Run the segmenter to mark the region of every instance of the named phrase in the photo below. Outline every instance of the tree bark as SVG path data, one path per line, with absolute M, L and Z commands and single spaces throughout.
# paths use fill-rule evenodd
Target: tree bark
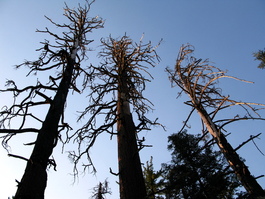
M 219 148 L 226 158 L 229 164 L 234 171 L 240 181 L 252 198 L 265 197 L 265 192 L 256 180 L 251 174 L 244 162 L 241 160 L 239 156 L 227 140 L 222 132 L 219 130 L 217 128 L 209 116 L 205 109 L 201 106 L 196 106 L 198 113 L 202 119 L 207 129 L 210 133 L 215 139 Z
M 60 119 L 63 113 L 66 100 L 72 77 L 75 61 L 68 54 L 67 61 L 67 65 L 62 79 L 59 86 L 56 94 L 49 109 L 45 119 L 39 132 L 37 137 L 33 151 L 27 163 L 25 171 L 21 181 L 18 186 L 17 193 L 16 191 L 15 199 L 44 199 L 44 192 L 46 187 L 47 179 L 47 175 L 46 170 L 49 163 L 49 158 L 52 153 L 53 149 L 56 145 L 58 137 L 58 127 Z
M 146 199 L 146 190 L 142 170 L 140 158 L 137 145 L 136 132 L 136 128 L 133 121 L 132 115 L 130 112 L 129 102 L 128 95 L 128 89 L 126 83 L 126 78 L 128 78 L 124 72 L 119 83 L 118 88 L 118 100 L 117 109 L 118 119 L 117 126 L 118 133 L 117 137 L 118 141 L 118 155 L 119 175 L 120 195 L 120 199 Z
M 214 122 L 211 114 L 210 116 L 203 106 L 209 106 L 216 109 L 213 115 L 214 115 L 220 110 L 224 108 L 223 104 L 228 101 L 228 97 L 222 96 L 219 90 L 222 90 L 216 87 L 214 81 L 224 77 L 228 77 L 235 78 L 230 76 L 225 75 L 225 72 L 215 67 L 208 64 L 210 62 L 207 60 L 203 61 L 194 57 L 189 55 L 195 49 L 190 45 L 185 45 L 187 46 L 182 46 L 178 56 L 174 74 L 169 71 L 172 82 L 175 82 L 182 90 L 186 92 L 191 100 L 187 103 L 196 109 L 206 128 L 208 132 L 212 135 L 221 151 L 224 155 L 230 166 L 240 181 L 252 198 L 265 197 L 265 192 L 255 179 L 250 173 L 247 167 L 233 148 L 227 140 L 223 133 L 221 132 L 222 128 L 217 126 Z M 186 67 L 181 66 L 183 60 L 190 61 Z M 231 104 L 226 107 L 228 107 L 235 104 Z M 255 112 L 254 108 L 252 109 Z

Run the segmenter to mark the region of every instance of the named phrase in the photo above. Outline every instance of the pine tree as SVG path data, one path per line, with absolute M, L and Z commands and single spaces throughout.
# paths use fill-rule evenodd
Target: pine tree
M 232 198 L 235 194 L 236 188 L 240 185 L 234 173 L 229 169 L 228 164 L 224 159 L 222 153 L 213 150 L 212 145 L 202 139 L 202 136 L 198 135 L 187 134 L 186 131 L 182 131 L 182 132 L 169 136 L 169 143 L 168 148 L 171 152 L 172 158 L 171 163 L 167 164 L 163 164 L 163 169 L 165 173 L 166 185 L 166 194 L 168 198 L 202 199 L 217 198 Z

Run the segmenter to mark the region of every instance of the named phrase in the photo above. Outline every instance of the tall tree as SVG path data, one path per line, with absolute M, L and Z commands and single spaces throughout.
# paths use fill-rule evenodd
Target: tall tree
M 120 196 L 121 199 L 133 199 L 137 198 L 142 199 L 146 197 L 146 193 L 139 154 L 139 150 L 143 147 L 142 139 L 138 139 L 137 135 L 139 131 L 149 128 L 149 124 L 155 124 L 144 115 L 151 109 L 151 105 L 147 99 L 142 95 L 145 88 L 145 82 L 149 80 L 142 75 L 141 71 L 151 75 L 146 71 L 147 65 L 155 66 L 155 61 L 158 57 L 155 52 L 155 47 L 151 47 L 151 43 L 143 44 L 141 39 L 140 44 L 134 44 L 132 40 L 126 36 L 117 39 L 109 38 L 101 41 L 103 49 L 99 55 L 103 60 L 99 67 L 92 67 L 91 75 L 95 78 L 94 83 L 90 87 L 92 91 L 90 95 L 90 99 L 91 105 L 87 107 L 81 116 L 81 118 L 87 114 L 91 114 L 90 118 L 83 128 L 78 131 L 75 136 L 77 142 L 81 145 L 85 141 L 89 142 L 85 151 L 81 151 L 82 147 L 79 147 L 79 154 L 73 152 L 72 156 L 77 164 L 83 155 L 88 153 L 89 148 L 93 145 L 98 135 L 104 132 L 110 133 L 112 136 L 117 134 L 118 150 L 118 159 L 119 171 L 117 175 L 119 176 Z M 134 125 L 133 116 L 129 106 L 132 106 L 134 112 L 139 121 L 138 125 Z M 97 124 L 96 119 L 99 115 L 104 116 L 103 120 L 104 124 Z M 114 127 L 117 123 L 117 129 Z
M 183 198 L 187 199 L 192 198 L 192 199 L 199 198 L 201 199 L 206 198 L 232 198 L 237 194 L 236 189 L 240 184 L 236 178 L 235 174 L 229 169 L 228 164 L 224 159 L 222 153 L 212 150 L 213 140 L 206 140 L 204 136 L 198 135 L 187 134 L 185 129 L 184 131 L 172 135 L 168 137 L 169 144 L 168 148 L 172 156 L 170 163 L 163 163 L 161 169 L 157 171 L 154 171 L 152 161 L 148 162 L 144 168 L 144 175 L 146 183 L 148 198 L 152 199 L 167 198 Z
M 253 197 L 265 196 L 265 192 L 258 183 L 254 176 L 251 175 L 249 169 L 241 159 L 236 151 L 227 140 L 223 132 L 226 125 L 236 121 L 257 119 L 258 120 L 264 120 L 257 112 L 258 109 L 251 106 L 252 105 L 262 105 L 260 104 L 240 102 L 230 99 L 229 96 L 225 96 L 221 94 L 221 89 L 217 87 L 217 82 L 222 78 L 231 78 L 239 80 L 237 78 L 226 75 L 226 73 L 218 68 L 210 65 L 208 60 L 197 59 L 191 55 L 195 49 L 190 45 L 181 46 L 174 70 L 167 69 L 172 85 L 177 85 L 189 96 L 190 100 L 185 103 L 191 106 L 193 111 L 196 110 L 200 117 L 205 127 L 204 129 L 212 135 L 221 151 L 224 155 L 240 181 L 250 195 Z M 221 119 L 215 120 L 216 115 L 223 110 L 235 106 L 241 106 L 246 112 L 246 114 L 242 116 L 238 115 L 228 119 Z M 257 115 L 252 117 L 251 112 Z
M 14 98 L 16 99 L 11 107 L 6 107 L 0 112 L 1 120 L 1 128 L 0 132 L 6 134 L 2 136 L 5 147 L 10 138 L 15 135 L 27 132 L 37 132 L 37 139 L 34 143 L 34 148 L 29 159 L 15 155 L 10 155 L 14 157 L 19 157 L 27 161 L 26 169 L 22 178 L 18 185 L 15 199 L 43 199 L 46 186 L 47 178 L 46 170 L 48 165 L 55 165 L 54 160 L 49 159 L 63 129 L 69 130 L 70 126 L 64 122 L 64 113 L 67 95 L 69 90 L 80 92 L 77 86 L 77 80 L 80 75 L 85 74 L 84 87 L 87 82 L 87 74 L 81 66 L 81 62 L 86 58 L 86 46 L 94 40 L 87 39 L 87 33 L 90 33 L 94 29 L 103 27 L 103 21 L 97 17 L 90 18 L 88 14 L 91 4 L 87 1 L 84 7 L 79 6 L 76 10 L 70 8 L 66 5 L 64 16 L 69 20 L 69 24 L 59 24 L 46 17 L 51 23 L 62 30 L 61 36 L 54 33 L 47 28 L 43 31 L 38 30 L 38 32 L 45 33 L 56 39 L 53 45 L 49 41 L 41 42 L 45 46 L 39 49 L 42 53 L 37 61 L 27 61 L 16 67 L 27 66 L 30 70 L 29 74 L 33 73 L 36 74 L 42 71 L 50 71 L 49 82 L 45 85 L 38 81 L 36 86 L 29 86 L 19 89 L 13 80 L 6 81 L 9 88 L 5 89 L 0 92 L 13 92 Z M 45 120 L 37 117 L 34 113 L 39 106 L 45 104 L 50 104 Z M 33 119 L 41 123 L 41 128 L 27 128 Z M 21 124 L 17 129 L 9 128 L 4 128 L 10 124 L 13 128 L 13 121 L 17 122 L 16 118 L 20 118 Z M 54 91 L 55 95 L 53 99 L 49 98 L 45 93 L 45 91 L 50 93 Z M 56 76 L 51 75 L 51 70 L 56 70 Z
M 213 150 L 211 141 L 203 140 L 201 135 L 197 135 L 187 134 L 186 131 L 182 131 L 182 132 L 169 136 L 169 143 L 168 148 L 171 152 L 172 158 L 171 163 L 163 164 L 163 169 L 165 174 L 166 192 L 167 197 L 172 198 L 178 198 L 193 199 L 198 198 L 202 199 L 219 198 L 232 198 L 235 193 L 235 190 L 240 184 L 236 178 L 236 175 L 229 169 L 228 164 L 224 159 L 221 153 Z

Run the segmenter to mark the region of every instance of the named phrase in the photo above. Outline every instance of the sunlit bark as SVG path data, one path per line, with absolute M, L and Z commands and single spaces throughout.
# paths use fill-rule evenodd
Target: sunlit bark
M 183 90 L 180 92 L 184 92 L 190 97 L 190 101 L 185 102 L 196 110 L 202 120 L 205 127 L 205 133 L 208 132 L 212 135 L 220 149 L 226 158 L 229 164 L 234 171 L 240 181 L 250 195 L 255 198 L 259 196 L 265 196 L 265 192 L 252 175 L 245 164 L 227 140 L 222 131 L 224 130 L 224 126 L 233 122 L 243 120 L 265 120 L 261 118 L 257 112 L 258 109 L 252 107 L 252 105 L 265 106 L 261 104 L 238 102 L 230 99 L 229 96 L 222 96 L 220 88 L 216 87 L 217 81 L 222 78 L 232 78 L 237 80 L 241 79 L 226 75 L 225 72 L 216 67 L 209 65 L 208 60 L 197 59 L 190 54 L 194 51 L 192 45 L 187 45 L 181 47 L 175 68 L 174 70 L 167 69 L 171 81 L 173 85 L 177 85 Z M 214 119 L 218 112 L 225 109 L 234 106 L 240 106 L 246 111 L 246 115 L 242 116 L 237 115 L 233 118 L 218 120 Z M 255 113 L 258 117 L 253 117 L 249 112 Z

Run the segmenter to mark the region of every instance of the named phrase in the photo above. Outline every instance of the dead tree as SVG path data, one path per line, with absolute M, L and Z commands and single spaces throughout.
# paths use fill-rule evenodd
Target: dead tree
M 82 156 L 88 154 L 88 150 L 92 147 L 98 135 L 104 132 L 111 134 L 110 136 L 117 135 L 118 149 L 118 159 L 119 171 L 117 175 L 119 176 L 120 196 L 121 199 L 133 199 L 137 198 L 142 199 L 146 197 L 146 192 L 139 154 L 139 151 L 142 147 L 142 140 L 138 139 L 137 133 L 142 130 L 148 130 L 150 125 L 156 124 L 156 122 L 150 120 L 146 117 L 146 113 L 152 109 L 152 104 L 142 95 L 145 88 L 145 82 L 150 80 L 143 76 L 141 71 L 152 77 L 146 70 L 149 66 L 155 66 L 158 57 L 155 51 L 156 47 L 152 47 L 151 43 L 143 44 L 141 39 L 140 44 L 134 43 L 128 36 L 124 36 L 118 39 L 109 38 L 106 40 L 102 39 L 102 50 L 99 55 L 103 60 L 99 67 L 95 67 L 91 68 L 91 73 L 94 78 L 94 82 L 90 87 L 92 91 L 89 96 L 90 104 L 82 114 L 80 119 L 88 115 L 90 119 L 74 136 L 80 147 L 78 153 L 71 154 L 76 164 Z M 138 117 L 139 124 L 135 125 L 131 108 L 132 108 L 135 117 Z M 88 142 L 86 150 L 82 150 L 81 145 L 84 141 Z M 97 124 L 96 119 L 102 117 L 104 124 Z M 141 142 L 141 146 L 137 145 Z
M 216 86 L 218 82 L 221 78 L 232 78 L 237 80 L 244 81 L 237 78 L 226 75 L 226 73 L 218 68 L 210 65 L 208 60 L 197 59 L 191 55 L 195 49 L 190 45 L 181 46 L 174 70 L 167 69 L 171 83 L 178 86 L 189 96 L 190 100 L 184 103 L 192 107 L 192 109 L 197 111 L 204 125 L 205 132 L 209 132 L 215 140 L 215 141 L 226 158 L 229 164 L 249 194 L 254 198 L 261 196 L 265 196 L 265 192 L 255 179 L 250 173 L 247 167 L 227 140 L 223 132 L 225 131 L 224 127 L 233 122 L 244 120 L 265 120 L 260 117 L 255 106 L 264 106 L 260 104 L 240 102 L 230 99 L 229 96 L 225 96 L 221 94 L 221 89 Z M 242 116 L 238 115 L 232 118 L 226 119 L 215 119 L 218 113 L 225 109 L 239 105 L 244 110 L 246 114 Z M 252 115 L 256 115 L 256 118 Z
M 92 198 L 97 199 L 105 199 L 105 195 L 107 194 L 111 194 L 111 191 L 109 187 L 109 183 L 106 179 L 104 182 L 104 183 L 99 182 L 99 184 L 95 187 L 93 189 L 93 193 Z
M 0 123 L 1 131 L 3 140 L 2 144 L 6 147 L 9 141 L 14 135 L 33 132 L 37 133 L 37 139 L 33 142 L 34 148 L 31 155 L 28 160 L 22 157 L 22 159 L 27 160 L 26 168 L 23 176 L 18 185 L 15 199 L 43 199 L 47 181 L 47 174 L 46 172 L 47 166 L 52 165 L 56 166 L 54 160 L 50 159 L 52 153 L 63 130 L 67 131 L 71 128 L 64 120 L 64 114 L 67 95 L 70 89 L 79 93 L 83 88 L 77 88 L 77 81 L 79 76 L 84 77 L 84 87 L 88 77 L 86 71 L 81 67 L 81 63 L 86 57 L 87 45 L 94 41 L 87 39 L 87 34 L 98 28 L 103 27 L 103 21 L 97 17 L 90 18 L 88 14 L 91 4 L 87 1 L 84 7 L 79 6 L 76 10 L 70 8 L 66 5 L 64 16 L 69 20 L 69 24 L 59 24 L 46 17 L 55 27 L 61 28 L 62 32 L 61 36 L 54 33 L 47 28 L 44 30 L 38 30 L 36 32 L 45 33 L 55 39 L 54 45 L 48 41 L 42 42 L 43 47 L 37 50 L 41 51 L 41 55 L 37 61 L 26 61 L 22 64 L 17 66 L 17 68 L 24 66 L 29 67 L 30 71 L 28 75 L 33 73 L 36 74 L 45 71 L 50 71 L 49 82 L 44 84 L 37 82 L 37 85 L 19 89 L 13 80 L 6 81 L 9 88 L 0 92 L 12 92 L 15 99 L 13 105 L 4 108 L 0 113 L 1 118 Z M 49 108 L 44 120 L 35 115 L 37 108 L 45 104 L 49 104 Z M 36 128 L 27 128 L 32 123 L 32 119 L 38 121 L 41 125 L 40 129 Z M 13 122 L 20 121 L 20 125 L 16 128 L 14 128 Z M 51 94 L 55 94 L 53 98 L 48 97 L 46 93 Z M 53 70 L 56 75 L 51 75 Z M 20 157 L 17 155 L 11 155 L 14 157 Z

